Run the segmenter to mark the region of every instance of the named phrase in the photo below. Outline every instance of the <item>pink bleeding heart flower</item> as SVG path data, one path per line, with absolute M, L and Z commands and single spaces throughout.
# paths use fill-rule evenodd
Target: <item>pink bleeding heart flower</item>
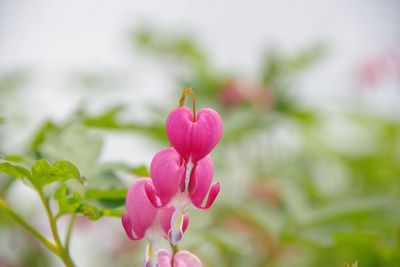
M 149 267 L 155 266 L 155 260 L 154 247 L 156 242 L 163 236 L 168 240 L 170 235 L 172 218 L 175 211 L 175 207 L 163 208 L 158 208 L 154 207 L 147 197 L 145 189 L 145 185 L 148 184 L 152 185 L 152 180 L 149 178 L 142 178 L 137 180 L 129 187 L 126 200 L 127 213 L 122 214 L 122 225 L 128 237 L 133 240 L 138 240 L 144 237 L 148 239 L 149 243 L 147 246 L 144 266 Z M 189 222 L 189 217 L 186 212 L 181 215 L 181 221 L 180 232 L 182 236 L 185 231 Z
M 191 161 L 196 162 L 206 156 L 217 144 L 221 138 L 223 129 L 222 120 L 216 111 L 206 108 L 200 110 L 196 117 L 188 107 L 177 107 L 169 115 L 166 122 L 166 129 L 167 135 L 172 145 L 179 153 L 183 157 L 186 162 Z
M 148 230 L 153 226 L 157 212 L 157 208 L 155 208 L 147 198 L 144 188 L 146 182 L 151 183 L 151 179 L 147 178 L 137 179 L 129 188 L 126 198 L 126 203 L 127 213 L 122 215 L 122 223 L 127 234 L 130 239 L 134 240 L 138 240 L 143 238 Z
M 173 207 L 165 208 L 158 208 L 154 207 L 147 197 L 145 190 L 145 184 L 152 184 L 151 178 L 142 178 L 137 180 L 129 187 L 126 199 L 127 213 L 122 214 L 122 223 L 128 237 L 133 240 L 137 240 L 142 239 L 145 235 L 150 241 L 155 241 L 162 235 L 168 238 L 168 234 L 171 227 L 171 217 L 175 210 Z M 184 232 L 188 226 L 189 218 L 187 213 L 184 213 L 182 219 L 182 232 Z
M 213 168 L 213 164 L 210 156 L 207 156 L 199 161 L 192 167 L 192 163 L 184 164 L 178 152 L 174 148 L 170 147 L 159 151 L 153 159 L 151 166 L 152 183 L 148 182 L 145 185 L 145 191 L 150 202 L 156 207 L 173 206 L 174 210 L 171 220 L 171 228 L 168 234 L 169 240 L 174 244 L 180 241 L 183 235 L 183 216 L 187 207 L 192 203 L 197 209 L 206 209 L 210 208 L 217 196 L 220 190 L 220 183 L 218 182 L 211 185 L 214 173 Z M 205 205 L 202 204 L 207 197 Z
M 150 167 L 150 175 L 151 175 L 155 191 L 156 191 L 159 198 L 159 203 L 156 203 L 153 198 L 150 198 L 155 205 L 156 206 L 164 206 L 169 203 L 172 199 L 177 193 L 180 187 L 180 184 L 185 174 L 185 167 L 183 164 L 181 156 L 177 153 L 175 149 L 170 147 L 160 150 L 153 158 Z M 148 184 L 146 184 L 146 191 L 150 191 L 152 187 Z M 153 196 L 155 194 L 149 194 L 149 196 Z
M 214 173 L 213 168 L 213 163 L 210 156 L 207 156 L 201 160 L 189 171 L 191 164 L 184 165 L 178 152 L 172 146 L 161 150 L 156 154 L 152 161 L 150 169 L 153 185 L 146 183 L 145 190 L 150 201 L 155 207 L 161 207 L 171 203 L 174 206 L 185 206 L 191 202 L 196 208 L 203 209 L 207 209 L 211 207 L 220 190 L 220 184 L 217 182 L 211 186 Z M 209 196 L 206 205 L 201 206 L 208 193 Z M 185 172 L 188 176 L 186 181 Z
M 162 249 L 158 251 L 157 260 L 158 267 L 201 267 L 203 266 L 199 258 L 193 254 L 188 251 L 180 251 L 172 257 L 171 253 L 165 250 Z

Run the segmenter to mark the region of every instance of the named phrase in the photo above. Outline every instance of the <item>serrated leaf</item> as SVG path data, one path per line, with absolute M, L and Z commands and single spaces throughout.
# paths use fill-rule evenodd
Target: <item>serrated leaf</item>
M 101 151 L 103 142 L 100 136 L 84 127 L 74 124 L 66 126 L 59 132 L 54 132 L 48 135 L 46 139 L 39 149 L 41 154 L 45 158 L 56 160 L 63 159 L 74 162 L 84 176 L 93 176 L 97 165 L 97 161 Z
M 47 160 L 38 160 L 32 167 L 32 182 L 41 187 L 48 184 L 58 181 L 63 182 L 70 179 L 76 179 L 81 182 L 83 181 L 78 169 L 71 163 L 67 161 L 57 161 L 51 166 Z
M 4 163 L 0 163 L 0 172 L 2 172 L 6 174 L 19 179 L 28 178 L 30 177 L 30 171 L 21 166 L 15 165 L 12 164 L 7 162 L 2 162 Z
M 55 199 L 57 200 L 58 204 L 58 209 L 59 209 L 57 217 L 58 217 L 64 214 L 71 213 L 75 213 L 83 203 L 83 200 L 81 196 L 76 192 L 72 194 L 68 191 L 70 190 L 64 184 L 58 188 L 55 194 Z

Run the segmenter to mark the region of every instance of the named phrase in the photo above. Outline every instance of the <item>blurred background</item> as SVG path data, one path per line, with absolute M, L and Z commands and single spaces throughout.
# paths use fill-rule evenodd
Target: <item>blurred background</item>
M 212 154 L 216 170 L 215 178 L 222 182 L 222 190 L 213 207 L 207 213 L 191 209 L 191 224 L 180 246 L 198 255 L 206 266 L 264 266 L 273 267 L 296 266 L 338 266 L 358 260 L 360 267 L 400 267 L 400 4 L 399 0 L 301 1 L 93 1 L 22 1 L 0 0 L 0 154 L 4 157 L 23 156 L 27 162 L 42 158 L 53 160 L 66 159 L 76 164 L 88 181 L 85 197 L 99 207 L 123 210 L 125 190 L 136 178 L 146 174 L 152 155 L 167 144 L 164 122 L 170 110 L 176 106 L 183 86 L 194 87 L 198 107 L 211 107 L 221 114 L 225 127 L 222 141 Z M 71 254 L 78 266 L 140 266 L 144 255 L 144 241 L 132 242 L 124 235 L 119 218 L 94 216 L 79 218 L 73 231 Z M 60 262 L 0 210 L 0 267 L 39 266 L 62 266 Z M 15 210 L 44 233 L 50 235 L 45 215 L 34 192 L 20 181 L 1 175 L 0 193 Z M 65 228 L 67 218 L 61 218 L 58 225 Z

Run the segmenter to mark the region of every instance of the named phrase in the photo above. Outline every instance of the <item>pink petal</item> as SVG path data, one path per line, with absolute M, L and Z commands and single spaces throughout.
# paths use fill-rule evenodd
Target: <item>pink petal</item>
M 203 159 L 199 161 L 193 169 L 189 184 L 189 195 L 193 204 L 198 208 L 203 209 L 202 204 L 207 195 L 209 191 L 210 191 L 209 196 L 206 207 L 209 205 L 208 208 L 212 205 L 212 203 L 215 199 L 219 191 L 219 182 L 217 188 L 215 184 L 211 191 L 210 188 L 214 173 L 213 170 L 213 163 L 210 156 L 208 156 Z M 218 192 L 215 190 L 218 189 Z
M 203 267 L 203 266 L 199 258 L 193 254 L 187 251 L 183 250 L 181 251 L 180 251 L 174 256 L 174 260 L 173 267 Z M 160 249 L 157 253 L 157 261 L 158 267 L 171 267 L 172 259 L 172 257 L 171 253 L 166 250 L 162 249 Z
M 175 209 L 172 207 L 168 207 L 170 208 L 163 208 L 159 210 L 159 222 L 165 236 L 167 237 L 168 235 L 168 233 L 171 227 L 171 221 L 172 215 Z
M 145 191 L 148 198 L 154 207 L 155 207 L 159 208 L 164 206 L 161 202 L 161 201 L 157 195 L 156 191 L 155 190 L 154 185 L 149 183 L 145 183 Z
M 154 223 L 155 218 L 157 210 L 152 204 L 149 200 L 145 191 L 144 187 L 146 183 L 152 183 L 151 178 L 142 178 L 137 180 L 129 187 L 126 199 L 127 216 L 123 216 L 124 227 L 125 226 L 129 228 L 127 217 L 129 217 L 130 221 L 130 225 L 133 230 L 139 237 L 144 237 L 145 233 Z
M 190 157 L 190 153 L 192 138 L 193 116 L 192 112 L 189 108 L 185 107 L 178 107 L 173 110 L 169 115 L 166 122 L 166 129 L 167 135 L 172 145 L 186 161 Z
M 209 192 L 208 198 L 205 206 L 201 206 L 201 202 L 200 204 L 197 203 L 195 204 L 196 208 L 206 210 L 210 208 L 218 195 L 220 190 L 220 184 L 217 180 L 217 182 L 213 184 Z
M 217 112 L 211 109 L 201 109 L 196 117 L 196 121 L 193 121 L 193 113 L 186 107 L 180 107 L 174 109 L 167 118 L 166 129 L 168 137 L 172 145 L 187 162 L 190 157 L 193 162 L 196 162 L 204 157 L 214 148 L 221 138 L 223 129 L 222 121 Z
M 144 237 L 142 236 L 137 236 L 135 232 L 133 231 L 130 219 L 126 213 L 125 212 L 122 216 L 121 220 L 122 220 L 123 227 L 128 237 L 133 240 L 139 240 Z
M 171 267 L 172 257 L 171 253 L 166 250 L 163 249 L 159 249 L 157 253 L 157 266 L 160 267 Z
M 189 215 L 186 211 L 183 216 L 183 227 L 182 225 L 183 234 L 185 232 L 189 224 Z
M 197 116 L 197 119 L 193 126 L 192 134 L 191 149 L 191 153 L 192 161 L 196 162 L 204 157 L 211 152 L 211 151 L 217 144 L 221 138 L 223 129 L 222 121 L 220 117 L 217 112 L 211 109 L 205 108 L 207 109 L 201 109 Z
M 174 262 L 173 267 L 201 267 L 203 266 L 199 258 L 193 254 L 187 251 L 182 250 L 184 251 L 179 251 L 174 257 Z
M 171 199 L 175 196 L 179 189 L 180 183 L 185 173 L 185 167 L 181 163 L 181 157 L 173 147 L 169 147 L 161 150 L 153 157 L 150 168 L 150 172 L 153 182 L 155 190 L 161 201 L 162 205 L 165 205 L 169 203 Z
M 171 241 L 170 235 L 171 233 L 171 222 L 172 216 L 176 208 L 172 207 L 168 207 L 170 208 L 163 208 L 159 210 L 159 222 L 162 230 L 166 238 Z M 188 226 L 189 222 L 189 216 L 187 212 L 184 212 L 183 215 L 182 231 L 180 233 L 179 240 L 181 239 Z

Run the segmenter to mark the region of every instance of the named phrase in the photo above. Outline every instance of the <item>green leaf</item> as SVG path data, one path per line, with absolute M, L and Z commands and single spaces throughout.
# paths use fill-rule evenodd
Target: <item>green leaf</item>
M 58 217 L 64 214 L 71 213 L 75 213 L 80 207 L 83 203 L 83 200 L 81 196 L 77 192 L 73 193 L 70 192 L 68 188 L 65 184 L 62 184 L 57 190 L 55 194 L 55 199 L 57 200 L 58 204 L 58 208 L 59 210 L 57 216 Z
M 90 189 L 86 191 L 85 195 L 86 199 L 101 199 L 116 200 L 125 199 L 127 193 L 127 189 L 116 189 L 102 190 Z
M 62 131 L 50 133 L 44 142 L 39 148 L 42 158 L 46 158 L 52 160 L 64 159 L 75 163 L 78 168 L 79 168 L 80 172 L 86 176 L 93 176 L 96 168 L 98 158 L 101 152 L 103 141 L 99 135 L 80 125 L 76 124 L 72 124 L 62 128 Z
M 83 215 L 87 216 L 90 220 L 96 220 L 102 217 L 102 213 L 101 210 L 100 210 L 94 206 L 87 203 L 85 203 L 79 207 L 78 212 L 83 213 Z
M 149 177 L 150 175 L 149 171 L 146 165 L 141 165 L 137 167 L 132 169 L 132 173 L 138 176 L 145 177 Z
M 6 204 L 2 198 L 0 196 L 0 209 L 6 207 Z
M 125 109 L 121 106 L 116 106 L 100 114 L 96 115 L 85 115 L 83 120 L 83 124 L 88 127 L 94 128 L 109 129 L 125 131 L 129 131 L 141 133 L 147 136 L 151 136 L 155 139 L 162 141 L 166 141 L 165 127 L 163 123 L 157 122 L 144 123 L 132 122 L 121 122 L 119 118 L 120 113 Z
M 64 184 L 57 189 L 55 194 L 55 198 L 58 203 L 58 207 L 59 211 L 56 217 L 58 218 L 65 214 L 72 214 L 76 213 L 87 217 L 91 220 L 96 220 L 104 216 L 115 217 L 120 217 L 124 211 L 121 210 L 104 208 L 106 209 L 101 209 L 85 201 L 83 197 L 77 192 L 73 192 Z M 114 190 L 103 191 L 89 190 L 89 198 L 96 199 L 100 198 L 105 199 L 125 199 L 126 190 Z M 86 198 L 88 198 L 86 194 Z
M 90 189 L 86 191 L 85 195 L 86 199 L 91 199 L 96 200 L 99 205 L 104 208 L 116 208 L 122 206 L 125 202 L 125 198 L 127 193 L 127 189 L 112 189 L 104 190 Z
M 26 160 L 23 156 L 19 155 L 15 155 L 11 154 L 13 155 L 8 155 L 4 156 L 4 160 L 12 162 L 17 163 L 25 162 Z
M 49 134 L 57 130 L 58 128 L 54 123 L 50 121 L 47 121 L 42 124 L 42 126 L 37 131 L 32 140 L 30 146 L 31 149 L 35 149 L 39 147 L 45 140 L 48 135 Z
M 96 116 L 84 118 L 84 124 L 90 127 L 106 128 L 110 128 L 113 129 L 120 128 L 120 124 L 118 120 L 118 117 L 123 110 L 124 112 L 124 107 L 122 106 L 115 106 L 104 112 Z
M 63 182 L 70 179 L 76 179 L 83 183 L 83 180 L 80 174 L 78 169 L 71 163 L 67 161 L 58 161 L 52 165 L 49 164 L 47 160 L 38 160 L 32 167 L 32 182 L 41 187 L 48 184 L 58 181 Z
M 0 172 L 2 172 L 6 174 L 19 179 L 28 178 L 30 177 L 30 171 L 21 166 L 15 165 L 12 164 L 7 162 L 2 162 L 4 163 L 0 163 Z
M 319 60 L 326 54 L 327 49 L 325 45 L 323 44 L 316 44 L 312 46 L 305 49 L 292 58 L 288 58 L 285 63 L 287 64 L 287 68 L 292 71 L 296 72 L 306 68 L 317 62 Z
M 113 209 L 102 209 L 102 216 L 113 217 L 115 217 L 120 218 L 124 212 L 123 210 Z
M 127 164 L 119 162 L 112 162 L 108 163 L 104 163 L 99 167 L 102 169 L 102 173 L 105 173 L 105 175 L 111 175 L 109 174 L 115 171 L 120 171 L 135 175 L 141 177 L 148 177 L 150 176 L 149 171 L 146 165 L 142 164 L 143 165 L 134 166 Z
M 15 71 L 13 71 L 3 74 L 0 78 L 0 91 L 2 94 L 15 92 L 15 90 L 20 88 L 27 82 L 28 78 L 28 76 L 26 72 L 19 70 Z

